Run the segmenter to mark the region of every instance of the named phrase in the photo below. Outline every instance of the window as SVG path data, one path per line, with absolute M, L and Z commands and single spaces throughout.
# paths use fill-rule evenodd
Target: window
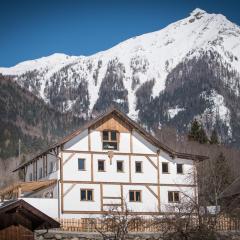
M 31 172 L 29 175 L 29 181 L 32 181 L 33 179 L 33 174 Z
M 135 172 L 138 173 L 142 173 L 142 162 L 138 161 L 136 162 L 135 163 Z
M 78 159 L 78 170 L 81 170 L 79 171 L 84 170 L 85 170 L 85 159 L 79 158 Z
M 168 163 L 164 163 L 166 162 L 162 163 L 162 173 L 169 173 Z
M 123 161 L 117 161 L 117 172 L 123 172 Z
M 105 160 L 98 160 L 98 171 L 105 171 Z
M 117 150 L 118 148 L 118 132 L 116 131 L 110 131 L 104 130 L 106 131 L 103 131 L 102 135 L 103 145 L 103 149 L 112 150 Z
M 183 164 L 177 164 L 177 174 L 183 174 Z
M 141 191 L 139 190 L 130 190 L 129 193 L 129 201 L 132 202 L 141 202 Z
M 53 168 L 54 168 L 53 162 L 50 162 L 50 166 L 49 173 L 52 173 L 53 172 Z
M 81 201 L 93 201 L 93 190 L 91 189 L 81 189 L 80 192 L 80 197 Z
M 40 180 L 43 176 L 43 170 L 42 166 L 39 170 L 39 178 Z
M 172 203 L 176 203 L 180 202 L 179 193 L 180 192 L 169 191 L 168 194 L 168 202 Z

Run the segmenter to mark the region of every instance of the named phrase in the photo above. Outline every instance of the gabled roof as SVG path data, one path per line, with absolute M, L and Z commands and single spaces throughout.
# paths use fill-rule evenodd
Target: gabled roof
M 36 229 L 40 229 L 59 228 L 60 224 L 56 221 L 36 208 L 31 205 L 25 201 L 21 199 L 16 201 L 5 204 L 0 207 L 0 229 L 6 228 L 9 226 L 18 224 L 22 225 L 32 231 Z M 23 221 L 23 219 L 25 219 L 28 221 Z
M 61 146 L 79 134 L 83 131 L 89 128 L 108 116 L 108 115 L 112 114 L 118 117 L 130 126 L 130 128 L 131 128 L 139 133 L 155 146 L 163 150 L 173 157 L 196 160 L 204 160 L 209 158 L 207 156 L 191 154 L 183 153 L 175 151 L 164 144 L 148 132 L 136 122 L 134 121 L 130 118 L 124 113 L 114 107 L 110 107 L 108 110 L 94 119 L 90 121 L 83 125 L 83 126 L 72 133 L 68 135 L 57 143 L 51 146 L 46 150 L 40 153 L 33 158 L 27 162 L 22 164 L 15 169 L 14 171 L 16 171 L 21 168 L 27 165 L 36 159 L 56 148 Z

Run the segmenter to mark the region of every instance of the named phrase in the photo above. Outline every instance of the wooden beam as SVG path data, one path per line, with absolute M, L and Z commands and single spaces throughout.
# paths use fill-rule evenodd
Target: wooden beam
M 107 211 L 78 211 L 66 210 L 62 212 L 65 214 L 105 214 L 109 213 L 114 214 L 114 210 L 113 212 Z M 172 212 L 166 212 L 162 213 L 156 212 L 152 211 L 154 212 L 142 212 L 138 211 L 140 212 L 133 211 L 132 213 L 131 211 L 131 215 L 151 215 L 149 216 L 156 215 L 154 216 L 159 215 L 171 215 L 174 213 Z M 119 214 L 119 212 L 116 212 L 116 214 Z M 123 214 L 126 212 L 122 211 Z
M 103 206 L 123 206 L 120 204 L 114 203 L 111 203 L 107 204 L 103 204 Z
M 63 193 L 63 197 L 64 197 L 76 186 L 76 182 L 75 184 L 73 184 Z
M 159 213 L 161 211 L 161 207 L 160 194 L 160 161 L 159 157 L 160 153 L 160 149 L 158 152 L 157 159 L 157 179 L 158 187 L 157 185 L 158 199 L 158 209 Z
M 121 197 L 115 197 L 107 196 L 103 196 L 103 199 L 121 199 Z
M 101 183 L 105 185 L 105 184 L 114 185 L 121 185 L 122 183 L 123 187 L 125 185 L 145 185 L 158 186 L 158 184 L 156 183 L 136 182 L 131 183 L 127 182 L 116 182 L 94 181 L 78 181 L 64 180 L 63 183 L 68 183 L 85 184 L 101 184 Z M 161 184 L 160 182 L 159 186 L 163 186 L 180 187 L 193 187 L 197 185 L 192 184 Z
M 73 156 L 77 153 L 71 153 L 73 154 L 69 154 L 71 155 L 63 162 L 63 167 Z
M 60 167 L 60 178 L 61 194 L 61 210 L 62 214 L 64 211 L 64 204 L 63 200 L 64 202 L 63 193 L 64 195 L 63 190 L 63 152 L 61 151 Z
M 104 185 L 100 184 L 100 193 L 101 207 L 101 211 L 103 211 L 103 205 L 104 207 L 103 200 L 103 186 Z
M 108 151 L 88 151 L 72 150 L 63 150 L 63 153 L 71 153 L 75 152 L 76 153 L 89 154 L 93 154 L 108 155 Z M 120 152 L 114 152 L 114 155 L 124 156 L 128 155 L 127 156 L 131 155 L 132 156 L 142 156 L 157 157 L 157 154 L 152 154 L 136 153 Z
M 147 185 L 144 186 L 152 193 L 152 194 L 157 200 L 158 198 L 158 197 L 156 193 Z
M 92 129 L 88 128 L 88 151 L 91 151 L 91 130 Z
M 123 186 L 121 183 L 120 187 L 121 195 L 121 204 L 122 212 L 124 210 L 124 206 L 123 195 Z
M 131 158 L 132 160 L 131 155 L 129 155 L 129 181 L 131 184 L 132 180 L 132 170 L 131 169 L 133 168 L 131 167 L 132 163 Z
M 153 166 L 157 171 L 158 169 L 157 165 L 153 162 L 149 156 L 146 156 L 146 157 L 148 160 Z
M 93 154 L 91 154 L 91 181 L 94 181 L 94 170 L 93 167 L 94 169 L 93 158 Z

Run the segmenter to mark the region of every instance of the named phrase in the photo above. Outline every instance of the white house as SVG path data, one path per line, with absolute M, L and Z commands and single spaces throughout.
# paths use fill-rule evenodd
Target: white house
M 112 108 L 105 113 L 71 134 L 59 142 L 20 166 L 15 171 L 24 171 L 24 181 L 0 190 L 1 199 L 8 198 L 22 198 L 52 217 L 69 218 L 80 218 L 92 215 L 99 215 L 105 213 L 112 206 L 122 208 L 125 202 L 135 215 L 152 215 L 167 211 L 167 206 L 181 202 L 183 193 L 197 198 L 197 188 L 195 178 L 196 171 L 195 166 L 196 161 L 207 159 L 203 156 L 194 155 L 177 152 L 169 148 L 148 133 L 135 122 L 118 110 Z

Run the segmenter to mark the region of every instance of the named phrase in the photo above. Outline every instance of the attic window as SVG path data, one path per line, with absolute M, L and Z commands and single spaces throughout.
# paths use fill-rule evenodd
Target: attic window
M 117 150 L 118 148 L 118 132 L 116 131 L 112 131 L 104 130 L 102 134 L 103 149 L 110 150 Z

